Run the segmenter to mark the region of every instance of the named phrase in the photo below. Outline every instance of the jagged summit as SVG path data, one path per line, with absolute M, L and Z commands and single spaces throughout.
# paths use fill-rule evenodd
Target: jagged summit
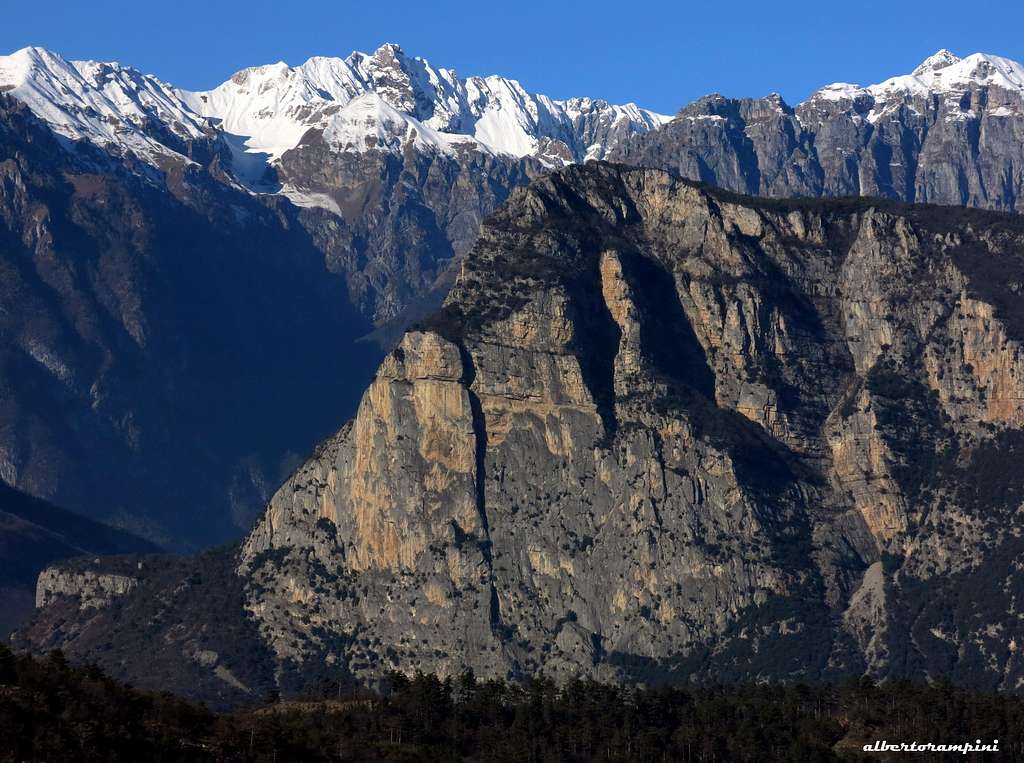
M 604 156 L 611 147 L 630 135 L 652 129 L 668 119 L 632 104 L 618 106 L 587 98 L 559 101 L 528 92 L 518 81 L 498 76 L 459 78 L 452 70 L 434 67 L 424 59 L 411 57 L 390 42 L 370 54 L 355 52 L 345 58 L 317 56 L 296 67 L 282 62 L 243 69 L 213 90 L 197 92 L 177 89 L 152 76 L 115 63 L 69 61 L 43 48 L 27 48 L 0 59 L 0 90 L 9 91 L 66 138 L 89 141 L 119 153 L 130 151 L 153 163 L 185 151 L 179 142 L 220 134 L 234 153 L 239 177 L 254 181 L 263 174 L 261 163 L 271 163 L 311 134 L 335 141 L 339 150 L 398 150 L 411 143 L 421 150 L 450 151 L 454 144 L 488 153 L 534 158 L 552 166 Z M 368 111 L 360 96 L 374 94 L 385 107 Z
M 919 66 L 914 69 L 913 74 L 917 75 L 947 67 L 960 61 L 960 58 L 947 49 L 941 49 L 934 54 L 923 61 Z
M 911 201 L 1024 210 L 1024 142 L 1020 139 L 1024 118 L 1024 65 L 992 54 L 975 53 L 962 58 L 941 49 L 910 72 L 868 86 L 842 81 L 825 86 L 794 107 L 774 95 L 758 98 L 705 97 L 688 105 L 666 126 L 633 138 L 611 152 L 609 160 L 668 169 L 678 175 L 752 195 L 775 196 L 878 196 Z
M 180 155 L 182 142 L 203 137 L 208 129 L 207 120 L 184 104 L 174 88 L 152 76 L 115 62 L 103 63 L 90 60 L 70 61 L 42 47 L 26 47 L 8 56 L 0 57 L 0 92 L 6 92 L 23 102 L 59 134 L 72 140 L 87 140 L 116 153 L 132 152 L 145 160 L 156 163 L 170 155 Z
M 973 87 L 994 87 L 1019 94 L 1024 92 L 1024 65 L 1003 57 L 982 53 L 975 53 L 960 59 L 946 51 L 940 51 L 917 67 L 912 74 L 895 77 L 867 88 L 872 94 L 883 97 L 895 93 L 908 93 L 914 95 L 921 95 L 930 93 L 951 94 L 961 93 Z
M 896 76 L 872 85 L 864 86 L 848 83 L 834 83 L 822 88 L 812 95 L 809 101 L 819 98 L 834 100 L 851 99 L 868 96 L 884 102 L 903 97 L 957 94 L 974 87 L 994 87 L 1017 94 L 1024 92 L 1024 65 L 1004 57 L 978 52 L 961 59 L 947 49 L 942 49 L 926 59 L 909 74 Z
M 414 121 L 406 123 L 418 134 L 416 139 L 442 151 L 470 137 L 478 150 L 521 157 L 536 156 L 551 164 L 601 157 L 621 136 L 646 131 L 668 119 L 630 104 L 618 106 L 591 99 L 556 100 L 527 92 L 518 81 L 498 76 L 460 78 L 452 69 L 436 68 L 423 58 L 408 56 L 397 44 L 386 43 L 371 54 L 354 52 L 346 58 L 316 56 L 293 68 L 281 64 L 244 70 L 209 92 L 181 92 L 181 98 L 199 113 L 221 120 L 226 132 L 245 137 L 245 151 L 264 152 L 275 158 L 297 145 L 308 129 L 322 130 L 334 135 L 342 145 L 365 145 L 378 128 L 344 114 L 351 103 L 365 93 L 373 92 L 386 104 Z M 562 161 L 550 158 L 543 145 L 552 140 L 562 142 L 568 150 Z M 435 139 L 434 133 L 461 137 Z M 368 133 L 355 126 L 367 125 Z

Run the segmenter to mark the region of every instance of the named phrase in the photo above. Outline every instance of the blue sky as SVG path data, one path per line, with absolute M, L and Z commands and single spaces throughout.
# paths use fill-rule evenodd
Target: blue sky
M 757 96 L 776 90 L 794 104 L 823 84 L 842 80 L 865 84 L 907 71 L 942 46 L 962 55 L 981 50 L 1024 61 L 1024 0 L 932 2 L 735 1 L 673 2 L 567 2 L 520 0 L 467 3 L 392 0 L 353 2 L 180 0 L 156 3 L 115 0 L 0 0 L 0 52 L 7 53 L 29 44 L 42 45 L 69 57 L 122 61 L 190 90 L 213 86 L 245 66 L 282 60 L 294 65 L 313 55 L 346 55 L 354 49 L 371 51 L 384 42 L 397 42 L 409 53 L 465 74 L 501 74 L 519 79 L 529 89 L 558 97 L 589 95 L 620 102 L 631 100 L 666 113 L 707 92 Z

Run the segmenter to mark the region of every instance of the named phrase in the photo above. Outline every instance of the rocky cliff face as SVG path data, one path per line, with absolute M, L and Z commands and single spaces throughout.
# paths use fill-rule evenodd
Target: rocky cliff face
M 452 281 L 451 263 L 465 255 L 474 242 L 482 220 L 504 202 L 513 188 L 526 184 L 546 169 L 539 162 L 466 150 L 451 154 L 428 151 L 341 151 L 325 141 L 313 137 L 283 155 L 275 169 L 276 177 L 289 187 L 302 187 L 302 193 L 292 192 L 291 199 L 304 206 L 298 218 L 322 253 L 328 270 L 345 277 L 351 304 L 377 327 L 437 309 Z M 418 307 L 424 299 L 430 308 Z
M 137 587 L 138 579 L 132 575 L 107 572 L 97 572 L 87 569 L 72 570 L 65 566 L 46 567 L 40 574 L 36 589 L 36 608 L 43 608 L 63 598 L 73 598 L 77 600 L 80 609 L 97 609 L 107 607 L 118 597 L 127 595 Z
M 951 673 L 960 679 L 1016 688 L 1022 671 L 1013 646 L 1023 635 L 1012 612 L 1014 522 L 1022 503 L 1013 472 L 1024 416 L 1019 315 L 1014 305 L 1024 225 L 1012 217 L 877 204 L 769 204 L 710 192 L 654 172 L 590 166 L 536 182 L 491 221 L 441 312 L 408 334 L 381 367 L 354 420 L 283 486 L 242 549 L 240 572 L 249 582 L 248 607 L 280 660 L 326 654 L 367 675 L 392 665 L 451 671 L 466 663 L 487 674 L 596 672 L 626 677 L 664 673 L 714 678 Z M 976 598 L 983 575 L 1006 583 Z M 937 604 L 948 596 L 962 602 L 952 613 Z M 337 653 L 327 634 L 351 639 Z
M 963 59 L 941 50 L 909 74 L 866 87 L 840 83 L 825 87 L 794 108 L 775 95 L 759 99 L 738 99 L 712 95 L 685 106 L 671 122 L 646 136 L 635 136 L 609 153 L 613 160 L 665 169 L 683 176 L 744 193 L 776 197 L 862 195 L 925 202 L 1021 211 L 1024 180 L 1024 66 L 1001 57 L 976 53 Z
M 343 669 L 369 681 L 388 668 L 454 671 L 467 664 L 484 675 L 591 674 L 631 681 L 946 675 L 971 684 L 1018 689 L 1024 674 L 1017 648 L 1024 636 L 1013 604 L 1022 592 L 1015 566 L 1022 542 L 1016 529 L 1024 495 L 1017 465 L 1024 442 L 1024 319 L 1016 296 L 1024 276 L 1024 225 L 1016 215 L 866 201 L 774 203 L 713 191 L 659 172 L 588 163 L 536 181 L 488 221 L 442 310 L 408 333 L 380 367 L 355 416 L 283 485 L 238 553 L 236 569 L 248 618 L 282 674 Z M 72 653 L 94 654 L 73 635 L 62 642 Z M 124 637 L 125 621 L 106 620 L 114 640 Z M 167 627 L 183 618 L 169 605 L 159 620 Z

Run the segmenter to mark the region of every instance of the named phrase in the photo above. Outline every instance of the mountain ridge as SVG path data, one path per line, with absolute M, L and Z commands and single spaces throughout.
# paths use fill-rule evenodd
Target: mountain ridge
M 839 83 L 823 87 L 794 107 L 775 94 L 762 98 L 729 98 L 719 95 L 706 96 L 685 106 L 671 121 L 646 136 L 636 136 L 610 152 L 608 159 L 669 170 L 676 174 L 748 194 L 774 197 L 859 195 L 1020 211 L 1024 190 L 1024 65 L 996 56 L 976 53 L 961 59 L 941 50 L 910 73 L 868 87 Z
M 560 101 L 528 93 L 517 81 L 498 76 L 459 78 L 450 69 L 434 69 L 425 59 L 408 57 L 396 44 L 384 44 L 371 55 L 355 52 L 346 58 L 317 56 L 294 68 L 282 63 L 246 68 L 210 91 L 183 91 L 122 64 L 67 60 L 43 48 L 25 48 L 0 59 L 0 87 L 28 104 L 38 115 L 67 137 L 136 151 L 154 165 L 174 155 L 186 155 L 178 142 L 222 135 L 233 153 L 237 177 L 258 190 L 271 190 L 274 184 L 261 185 L 263 175 L 284 152 L 296 148 L 313 129 L 354 151 L 377 147 L 400 151 L 410 130 L 420 133 L 415 139 L 419 148 L 447 152 L 460 147 L 519 158 L 533 157 L 553 166 L 590 158 L 602 158 L 618 135 L 649 129 L 668 119 L 630 104 L 621 107 L 585 97 Z M 385 115 L 347 107 L 368 97 L 388 107 Z M 161 140 L 152 123 L 160 123 L 172 137 Z M 399 141 L 392 147 L 381 137 L 394 135 Z M 401 123 L 400 132 L 387 128 Z

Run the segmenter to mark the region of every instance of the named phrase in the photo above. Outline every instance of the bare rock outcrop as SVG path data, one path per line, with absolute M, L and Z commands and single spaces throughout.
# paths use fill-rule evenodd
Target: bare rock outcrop
M 240 551 L 239 572 L 247 584 L 247 606 L 279 661 L 340 663 L 367 679 L 392 666 L 454 672 L 466 664 L 485 674 L 583 673 L 637 680 L 653 676 L 712 678 L 927 674 L 938 666 L 969 681 L 1015 687 L 1023 672 L 1016 655 L 994 645 L 1020 631 L 1012 611 L 1014 527 L 1022 496 L 964 478 L 971 473 L 1012 481 L 1024 399 L 1020 321 L 1011 290 L 1023 268 L 1024 226 L 1013 216 L 861 201 L 826 203 L 757 201 L 695 186 L 657 171 L 588 164 L 535 182 L 491 219 L 441 311 L 407 334 L 380 368 L 355 417 L 280 489 Z M 935 602 L 972 588 L 993 564 L 1007 583 L 963 612 L 945 613 Z M 988 665 L 981 677 L 966 672 L 973 660 Z
M 93 571 L 89 569 L 71 569 L 63 565 L 59 565 L 46 568 L 40 574 L 36 589 L 36 608 L 43 608 L 55 602 L 59 598 L 66 597 L 76 600 L 80 609 L 107 607 L 116 598 L 130 593 L 138 584 L 138 579 L 132 575 Z

